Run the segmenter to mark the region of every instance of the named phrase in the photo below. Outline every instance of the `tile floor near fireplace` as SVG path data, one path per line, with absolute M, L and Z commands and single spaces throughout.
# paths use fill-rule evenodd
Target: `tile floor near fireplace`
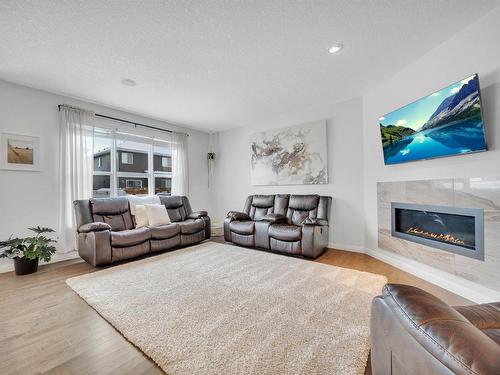
M 391 202 L 391 235 L 400 238 L 476 259 L 484 260 L 484 210 L 479 208 L 466 208 L 443 206 Z

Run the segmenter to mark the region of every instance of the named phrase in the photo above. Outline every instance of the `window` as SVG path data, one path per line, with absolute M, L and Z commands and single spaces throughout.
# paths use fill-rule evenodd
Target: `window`
M 155 146 L 154 161 L 154 171 L 157 172 L 172 172 L 172 159 L 171 155 L 166 155 L 162 152 L 159 152 Z
M 155 194 L 166 194 L 170 195 L 171 193 L 172 180 L 171 177 L 155 177 Z
M 133 165 L 134 163 L 134 155 L 133 153 L 123 152 L 121 154 L 121 160 L 122 164 Z
M 104 197 L 134 195 L 171 194 L 172 178 L 172 160 L 171 143 L 133 135 L 96 128 L 94 135 L 94 164 L 93 197 Z
M 94 133 L 94 160 L 93 193 L 93 197 L 110 197 L 112 188 L 111 183 L 112 183 L 111 174 L 111 155 L 114 143 L 112 135 L 107 131 L 100 129 L 96 129 Z
M 171 144 L 166 142 L 155 142 L 153 146 L 154 182 L 155 194 L 171 195 L 172 177 L 172 151 Z
M 93 197 L 109 197 L 110 195 L 110 187 L 111 179 L 109 175 L 94 175 L 93 182 Z
M 128 180 L 127 178 L 126 183 L 126 188 L 142 188 L 142 181 L 140 180 Z

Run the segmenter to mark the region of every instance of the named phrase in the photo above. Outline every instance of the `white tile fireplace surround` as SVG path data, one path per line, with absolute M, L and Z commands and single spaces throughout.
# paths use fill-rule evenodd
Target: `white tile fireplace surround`
M 378 245 L 381 249 L 390 251 L 463 278 L 500 292 L 500 177 L 496 178 L 455 178 L 434 180 L 383 182 L 378 182 Z M 393 202 L 462 208 L 475 208 L 484 210 L 484 261 L 456 254 L 433 247 L 399 238 L 391 235 L 391 206 Z

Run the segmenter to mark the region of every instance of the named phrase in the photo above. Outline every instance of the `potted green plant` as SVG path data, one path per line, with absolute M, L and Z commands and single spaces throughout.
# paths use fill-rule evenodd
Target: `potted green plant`
M 53 245 L 57 241 L 45 235 L 45 234 L 54 232 L 52 228 L 37 227 L 31 228 L 27 228 L 35 233 L 35 235 L 22 238 L 15 238 L 11 235 L 7 241 L 0 241 L 0 258 L 9 258 L 14 260 L 14 263 L 16 275 L 24 275 L 33 273 L 38 270 L 38 263 L 40 259 L 46 262 L 50 261 L 51 257 L 55 253 L 56 249 Z

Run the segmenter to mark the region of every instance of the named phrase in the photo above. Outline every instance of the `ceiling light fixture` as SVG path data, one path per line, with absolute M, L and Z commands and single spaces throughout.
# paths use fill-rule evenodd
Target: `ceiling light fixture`
M 339 43 L 334 43 L 329 49 L 329 53 L 332 54 L 339 52 L 343 47 L 343 45 Z
M 136 86 L 136 82 L 135 81 L 131 79 L 125 79 L 127 78 L 123 79 L 122 78 L 121 82 L 123 85 L 130 86 Z

